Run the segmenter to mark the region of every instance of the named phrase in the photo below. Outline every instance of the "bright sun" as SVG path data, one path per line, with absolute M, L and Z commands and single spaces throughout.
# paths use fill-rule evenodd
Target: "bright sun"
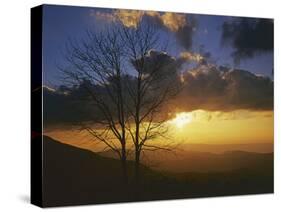
M 170 123 L 174 125 L 178 128 L 182 128 L 184 126 L 188 124 L 192 121 L 192 114 L 190 113 L 184 112 L 180 112 L 182 113 L 177 113 L 175 118 L 169 121 Z

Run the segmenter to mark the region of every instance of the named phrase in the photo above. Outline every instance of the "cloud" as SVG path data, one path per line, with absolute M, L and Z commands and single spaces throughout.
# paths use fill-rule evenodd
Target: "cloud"
M 204 58 L 201 54 L 189 52 L 190 51 L 183 51 L 185 52 L 181 52 L 180 55 L 180 59 L 187 60 L 185 61 L 190 61 L 200 63 L 204 60 Z
M 140 61 L 144 61 L 145 65 L 145 69 L 144 72 L 148 73 L 155 72 L 155 71 L 164 73 L 172 69 L 174 70 L 171 72 L 177 72 L 181 65 L 181 61 L 180 63 L 176 58 L 171 56 L 165 52 L 161 51 L 157 51 L 157 50 L 152 49 L 148 51 L 148 53 L 143 57 L 145 58 L 140 58 L 140 59 L 136 61 L 132 61 L 133 65 L 136 66 L 136 64 Z
M 112 22 L 116 21 L 116 18 L 112 13 L 102 12 L 91 9 L 90 12 L 90 16 L 94 16 L 95 17 L 99 20 L 108 21 L 108 22 Z
M 214 111 L 218 110 L 221 111 L 228 111 L 241 109 L 258 110 L 273 110 L 273 83 L 271 79 L 263 76 L 258 76 L 248 71 L 235 69 L 234 70 L 226 69 L 222 69 L 215 66 L 207 65 L 202 65 L 192 70 L 185 72 L 182 77 L 183 85 L 182 91 L 172 103 L 177 106 L 179 110 L 188 111 L 199 109 Z
M 178 72 L 181 66 L 177 59 L 163 52 L 158 52 L 152 49 L 145 59 L 150 68 L 145 71 L 149 74 L 152 67 L 160 69 L 155 76 L 157 80 L 169 73 L 170 75 L 165 82 L 164 86 L 181 85 L 181 89 L 177 96 L 176 96 L 160 108 L 162 112 L 161 116 L 164 116 L 171 112 L 202 110 L 210 111 L 227 112 L 240 110 L 263 111 L 269 111 L 273 110 L 273 80 L 263 76 L 258 76 L 248 71 L 235 69 L 233 70 L 223 67 L 222 68 L 210 65 L 202 65 L 184 73 L 182 77 L 182 81 L 179 80 Z M 81 122 L 87 122 L 102 119 L 99 109 L 89 99 L 88 93 L 83 89 L 83 85 L 70 88 L 62 86 L 55 90 L 50 88 L 44 87 L 44 125 L 48 127 L 62 124 L 69 125 Z M 106 92 L 104 88 L 93 85 L 93 88 L 106 98 Z M 124 77 L 124 83 L 128 84 L 135 85 L 134 77 Z M 155 93 L 151 92 L 147 98 L 154 98 Z M 38 90 L 38 98 L 41 98 L 40 90 Z M 33 91 L 33 95 L 36 95 L 37 91 Z M 111 108 L 113 113 L 117 109 Z M 155 85 L 159 88 L 159 84 Z
M 214 63 L 211 60 L 211 56 L 212 56 L 210 52 L 204 50 L 204 48 L 201 48 L 198 53 L 190 51 L 184 51 L 180 53 L 178 59 L 177 57 L 178 63 L 183 64 L 187 62 L 188 63 L 192 63 L 192 62 L 196 64 L 196 66 L 202 65 L 206 65 L 210 63 Z
M 167 52 L 157 51 L 152 49 L 142 58 L 135 61 L 131 61 L 138 71 L 137 65 L 144 63 L 144 68 L 143 72 L 145 73 L 143 77 L 149 82 L 149 90 L 145 98 L 149 99 L 153 99 L 157 98 L 163 94 L 163 90 L 169 89 L 169 95 L 176 93 L 180 86 L 180 69 L 183 63 L 178 59 L 166 53 Z
M 112 104 L 112 100 L 108 93 L 108 89 L 111 90 L 113 96 L 116 96 L 116 88 L 114 82 L 115 78 L 107 78 L 107 87 L 100 85 L 93 85 L 90 81 L 86 80 L 72 87 L 61 86 L 56 89 L 44 88 L 44 124 L 47 126 L 53 126 L 57 124 L 65 124 L 67 125 L 82 122 L 92 122 L 95 120 L 100 120 L 104 118 L 100 109 L 97 107 L 88 91 L 91 90 L 107 105 L 107 109 L 109 110 L 113 117 L 117 117 L 117 109 L 115 104 Z M 177 59 L 169 55 L 165 52 L 153 50 L 149 50 L 143 58 L 131 62 L 137 71 L 138 62 L 145 64 L 143 77 L 147 79 L 146 84 L 149 80 L 149 86 L 145 87 L 149 91 L 143 100 L 147 103 L 141 107 L 143 108 L 150 106 L 150 102 L 155 103 L 153 100 L 163 93 L 164 89 L 169 88 L 169 92 L 173 93 L 180 84 L 179 73 L 178 71 L 181 65 Z M 130 107 L 132 103 L 132 99 L 128 97 L 132 94 L 127 92 L 126 86 L 130 86 L 131 92 L 137 89 L 136 76 L 130 75 L 123 75 L 121 80 L 125 90 L 124 96 L 128 96 L 125 101 L 127 107 Z
M 141 22 L 142 18 L 146 16 L 151 17 L 158 19 L 158 23 L 162 25 L 170 30 L 174 32 L 178 31 L 180 28 L 184 27 L 187 23 L 186 15 L 168 12 L 161 13 L 154 11 L 148 11 L 128 10 L 115 10 L 114 14 L 122 23 L 124 25 L 127 27 L 132 27 L 136 28 L 139 23 Z
M 128 27 L 137 28 L 138 25 L 142 20 L 147 19 L 154 24 L 159 27 L 170 31 L 174 33 L 180 45 L 182 45 L 186 49 L 190 49 L 192 45 L 192 38 L 196 25 L 195 20 L 190 18 L 185 14 L 166 12 L 146 11 L 132 10 L 128 10 L 124 9 L 120 10 L 119 9 L 112 12 L 108 12 L 92 11 L 91 10 L 90 15 L 109 22 L 113 22 L 120 21 L 124 26 Z
M 262 53 L 269 52 L 273 51 L 273 19 L 264 19 L 242 18 L 236 18 L 231 21 L 227 21 L 223 23 L 222 28 L 222 44 L 230 44 L 234 49 L 232 55 L 235 61 L 238 62 L 242 59 L 246 59 L 251 58 L 256 55 Z
M 136 28 L 141 20 L 141 19 L 144 14 L 144 12 L 143 11 L 133 10 L 117 10 L 114 12 L 114 16 L 118 19 L 117 20 L 121 21 L 122 24 L 127 27 L 131 27 Z
M 169 12 L 167 12 L 160 16 L 161 21 L 162 19 L 163 25 L 164 25 L 172 31 L 175 32 L 187 25 L 187 23 L 186 16 L 182 14 L 173 13 Z
M 180 44 L 187 50 L 188 50 L 192 47 L 193 39 L 193 35 L 196 29 L 196 25 L 197 25 L 196 21 L 194 19 L 190 19 L 190 21 L 185 25 L 179 28 L 175 35 L 179 43 Z
M 247 110 L 241 109 L 243 110 L 225 111 L 210 111 L 202 110 L 198 109 L 188 113 L 191 118 L 192 118 L 192 122 L 199 122 L 204 123 L 212 121 L 232 120 L 241 120 L 257 118 L 258 117 L 271 118 L 273 115 L 272 111 L 255 111 Z

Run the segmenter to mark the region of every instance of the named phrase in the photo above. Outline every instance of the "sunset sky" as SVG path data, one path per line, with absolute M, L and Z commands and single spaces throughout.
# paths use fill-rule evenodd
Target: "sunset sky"
M 181 61 L 178 71 L 181 75 L 181 82 L 184 86 L 182 92 L 167 105 L 173 110 L 167 114 L 172 137 L 179 142 L 213 144 L 228 144 L 273 143 L 273 19 L 260 19 L 176 13 L 147 11 L 138 11 L 116 10 L 81 7 L 48 6 L 44 8 L 43 37 L 43 53 L 44 85 L 48 87 L 48 92 L 55 96 L 58 86 L 63 85 L 56 64 L 64 64 L 63 51 L 68 39 L 80 39 L 85 37 L 85 30 L 90 29 L 96 32 L 102 31 L 104 27 L 110 27 L 118 18 L 125 27 L 134 27 L 145 18 L 154 22 L 162 33 L 160 39 L 164 44 L 167 40 L 170 44 L 164 57 L 170 59 L 176 64 Z M 82 134 L 64 127 L 60 127 L 53 131 L 50 123 L 46 129 L 46 134 L 59 140 L 85 147 L 93 148 L 86 135 Z M 152 51 L 150 56 L 158 54 Z M 64 125 L 60 122 L 59 127 Z
M 176 41 L 175 32 L 163 33 L 163 40 L 167 35 L 173 44 L 171 56 L 177 56 L 186 49 L 199 53 L 200 49 L 211 55 L 211 59 L 220 65 L 227 65 L 231 67 L 239 68 L 247 70 L 253 73 L 272 77 L 273 61 L 273 47 L 269 48 L 263 52 L 263 46 L 270 45 L 265 42 L 263 37 L 259 38 L 251 37 L 252 35 L 257 37 L 264 36 L 254 33 L 249 35 L 245 38 L 245 42 L 257 39 L 256 43 L 262 41 L 266 44 L 260 44 L 261 49 L 253 48 L 256 54 L 251 57 L 242 58 L 239 64 L 235 64 L 231 55 L 235 51 L 235 47 L 229 44 L 223 44 L 222 36 L 223 34 L 223 23 L 231 21 L 239 21 L 239 17 L 189 14 L 177 14 L 187 17 L 187 21 L 194 19 L 194 22 L 191 27 L 192 35 L 187 34 L 182 37 L 187 40 L 192 39 L 192 43 L 184 45 L 184 41 L 180 43 Z M 46 74 L 44 79 L 46 84 L 61 84 L 58 80 L 56 63 L 62 62 L 62 51 L 65 47 L 68 38 L 79 38 L 84 37 L 87 29 L 98 31 L 106 25 L 107 27 L 110 23 L 110 18 L 114 11 L 109 9 L 105 9 L 82 7 L 49 6 L 44 7 L 44 21 L 43 25 L 44 31 L 43 41 L 44 47 L 44 69 Z M 248 20 L 257 21 L 262 20 L 273 21 L 270 19 L 245 19 Z M 170 25 L 177 23 L 177 20 L 173 20 Z M 134 13 L 128 15 L 134 16 Z M 165 13 L 160 14 L 165 15 Z

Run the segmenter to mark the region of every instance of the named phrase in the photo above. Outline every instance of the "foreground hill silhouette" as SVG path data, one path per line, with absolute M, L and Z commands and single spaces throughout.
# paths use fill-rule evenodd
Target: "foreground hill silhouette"
M 178 173 L 163 171 L 154 171 L 147 167 L 141 166 L 142 179 L 138 188 L 130 181 L 128 186 L 121 185 L 120 163 L 117 159 L 103 157 L 90 151 L 63 144 L 49 137 L 43 136 L 43 143 L 44 158 L 43 163 L 43 206 L 54 206 L 83 204 L 120 202 L 153 200 L 183 198 L 202 197 L 228 195 L 255 194 L 260 193 L 273 193 L 273 160 L 259 160 L 260 166 L 247 167 L 235 170 L 220 172 L 206 172 L 202 173 L 196 172 L 184 172 Z M 128 161 L 129 174 L 132 180 L 132 171 L 134 162 Z M 40 142 L 39 137 L 32 142 Z

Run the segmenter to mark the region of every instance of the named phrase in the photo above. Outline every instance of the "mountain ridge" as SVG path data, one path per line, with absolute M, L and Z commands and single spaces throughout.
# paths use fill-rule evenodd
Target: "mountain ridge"
M 272 163 L 268 160 L 262 165 L 248 169 L 238 170 L 227 172 L 194 173 L 196 172 L 177 173 L 153 170 L 145 166 L 141 165 L 141 180 L 137 189 L 132 180 L 133 178 L 132 172 L 134 163 L 128 160 L 128 168 L 130 179 L 128 185 L 124 186 L 121 182 L 120 161 L 110 158 L 106 158 L 96 154 L 91 151 L 79 148 L 59 142 L 47 136 L 43 136 L 43 206 L 46 207 L 67 205 L 88 204 L 140 201 L 187 198 L 248 194 L 265 193 L 273 193 L 273 167 L 264 168 Z M 39 136 L 31 141 L 34 142 L 42 142 L 42 137 Z

